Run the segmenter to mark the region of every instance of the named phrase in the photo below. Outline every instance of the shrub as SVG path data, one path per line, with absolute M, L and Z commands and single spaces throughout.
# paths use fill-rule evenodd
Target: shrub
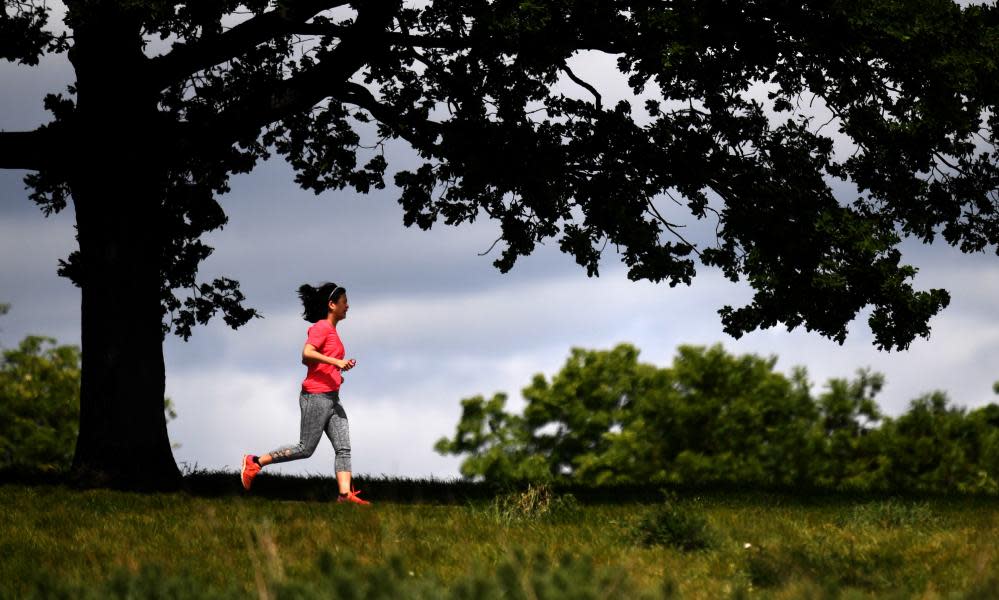
M 641 543 L 648 546 L 661 545 L 672 547 L 685 551 L 705 549 L 714 545 L 716 537 L 701 509 L 695 505 L 687 504 L 681 505 L 674 495 L 667 494 L 666 500 L 638 523 L 637 533 Z

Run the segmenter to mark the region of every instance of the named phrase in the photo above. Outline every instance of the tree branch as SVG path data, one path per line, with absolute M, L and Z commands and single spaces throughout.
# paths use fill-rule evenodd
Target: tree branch
M 51 134 L 42 128 L 33 131 L 23 132 L 8 132 L 0 131 L 0 169 L 15 169 L 40 170 L 52 162 Z
M 230 145 L 243 138 L 247 134 L 287 117 L 310 109 L 326 98 L 353 94 L 345 90 L 350 86 L 365 88 L 348 82 L 349 78 L 363 66 L 369 58 L 372 44 L 384 43 L 380 39 L 391 16 L 379 2 L 362 7 L 350 34 L 326 57 L 315 66 L 283 81 L 280 85 L 249 94 L 218 115 L 212 126 L 191 132 L 192 144 Z
M 430 120 L 415 122 L 408 121 L 402 116 L 394 112 L 387 106 L 380 103 L 366 87 L 352 82 L 345 82 L 342 91 L 331 95 L 341 101 L 350 103 L 366 110 L 381 123 L 389 127 L 401 137 L 407 140 L 416 148 L 423 148 L 428 149 L 436 146 L 436 137 L 443 132 L 440 124 Z
M 385 32 L 385 40 L 392 45 L 407 46 L 413 48 L 434 48 L 446 50 L 460 50 L 478 48 L 488 48 L 496 51 L 513 54 L 522 50 L 524 45 L 513 39 L 496 39 L 426 35 L 416 35 L 406 32 L 393 32 Z M 292 26 L 289 33 L 305 35 L 324 35 L 339 37 L 348 34 L 350 28 L 339 25 L 300 23 Z M 572 42 L 571 49 L 575 51 L 595 50 L 613 54 L 619 54 L 624 50 L 609 41 L 580 39 Z
M 592 93 L 595 99 L 595 106 L 598 111 L 602 110 L 601 96 L 593 86 L 576 76 L 569 66 L 567 62 L 563 61 L 561 68 L 568 76 L 573 81 L 582 87 L 583 87 Z
M 150 74 L 147 79 L 152 89 L 159 90 L 185 79 L 198 72 L 240 55 L 258 45 L 278 36 L 292 34 L 333 36 L 344 40 L 355 33 L 358 27 L 306 22 L 320 12 L 349 4 L 357 4 L 356 0 L 289 0 L 281 7 L 253 17 L 216 37 L 200 39 L 176 46 L 170 53 L 149 60 Z M 432 48 L 455 51 L 479 46 L 506 53 L 516 53 L 520 47 L 516 40 L 480 39 L 460 37 L 419 35 L 390 31 L 379 32 L 383 40 L 391 45 Z M 575 40 L 572 50 L 598 50 L 613 54 L 621 51 L 606 41 Z M 569 72 L 574 81 L 594 92 L 599 100 L 599 96 L 592 87 L 581 81 Z M 359 11 L 379 4 L 361 4 Z
M 349 4 L 350 0 L 300 0 L 286 2 L 282 7 L 253 17 L 216 37 L 200 39 L 174 47 L 170 53 L 149 60 L 151 72 L 148 79 L 153 89 L 160 90 L 205 69 L 244 53 L 256 46 L 280 35 L 294 33 L 294 27 L 304 27 L 306 21 L 322 11 Z
M 699 257 L 704 258 L 696 246 L 683 237 L 675 228 L 682 226 L 670 222 L 664 218 L 654 205 L 651 200 L 647 200 L 647 204 L 650 210 L 647 209 L 647 212 L 663 224 L 665 228 L 685 244 Z
M 473 46 L 471 38 L 466 37 L 462 38 L 442 37 L 395 32 L 386 32 L 385 39 L 393 45 L 399 45 L 411 47 L 419 47 L 438 48 L 448 50 L 456 50 L 467 49 Z M 304 23 L 292 26 L 290 33 L 308 35 L 324 35 L 340 37 L 349 33 L 349 27 L 338 25 L 332 25 Z M 511 50 L 515 49 L 515 45 L 511 43 L 507 45 Z

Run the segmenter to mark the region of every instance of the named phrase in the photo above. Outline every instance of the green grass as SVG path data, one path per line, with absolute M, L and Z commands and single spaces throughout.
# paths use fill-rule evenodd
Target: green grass
M 437 598 L 676 597 L 845 598 L 999 598 L 999 499 L 992 497 L 890 497 L 735 490 L 673 490 L 668 499 L 656 488 L 557 488 L 501 489 L 461 481 L 355 478 L 355 484 L 374 505 L 367 507 L 335 504 L 335 480 L 266 474 L 255 481 L 253 494 L 243 494 L 236 473 L 188 473 L 185 492 L 162 494 L 72 489 L 57 482 L 10 480 L 0 484 L 0 597 L 97 597 Z

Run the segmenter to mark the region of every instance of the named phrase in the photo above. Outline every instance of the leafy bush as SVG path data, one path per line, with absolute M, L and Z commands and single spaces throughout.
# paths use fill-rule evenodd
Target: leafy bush
M 78 346 L 56 345 L 56 340 L 46 337 L 28 336 L 19 343 L 18 348 L 3 350 L 0 360 L 0 469 L 8 468 L 52 472 L 66 469 L 71 461 L 75 445 L 79 423 L 80 365 L 81 355 Z
M 680 504 L 674 495 L 668 493 L 665 501 L 639 522 L 636 532 L 642 544 L 650 546 L 655 545 L 663 545 L 686 551 L 705 549 L 714 546 L 717 535 L 710 526 L 703 512 L 698 506 L 688 503 Z
M 952 405 L 944 392 L 933 392 L 911 402 L 908 412 L 896 418 L 882 415 L 875 399 L 885 385 L 884 376 L 861 368 L 854 379 L 829 379 L 823 392 L 814 395 L 804 367 L 795 368 L 789 377 L 774 370 L 777 358 L 729 354 L 721 347 L 680 346 L 671 366 L 663 367 L 638 362 L 638 349 L 626 343 L 605 351 L 573 349 L 563 368 L 549 379 L 539 373 L 521 392 L 526 402 L 522 416 L 505 411 L 506 394 L 496 394 L 491 401 L 479 396 L 462 400 L 462 415 L 452 439 L 442 437 L 433 447 L 441 454 L 467 455 L 460 466 L 463 477 L 501 484 L 528 481 L 593 485 L 670 484 L 690 486 L 721 485 L 800 489 L 804 487 L 863 492 L 923 492 L 999 494 L 999 405 L 992 404 L 969 411 Z

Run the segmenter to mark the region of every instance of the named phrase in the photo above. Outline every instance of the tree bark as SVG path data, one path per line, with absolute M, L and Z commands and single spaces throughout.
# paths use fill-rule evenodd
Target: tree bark
M 168 129 L 160 124 L 155 95 L 140 80 L 145 63 L 138 26 L 115 13 L 115 3 L 108 3 L 109 12 L 86 15 L 93 18 L 79 22 L 70 56 L 77 73 L 78 103 L 71 128 L 70 154 L 75 160 L 65 166 L 76 212 L 80 258 L 82 368 L 80 426 L 70 479 L 79 485 L 154 490 L 177 489 L 182 478 L 171 451 L 164 412 L 165 371 L 162 344 L 161 274 L 164 240 L 159 217 L 167 183 L 168 168 L 163 150 Z
M 99 173 L 75 181 L 72 188 L 76 212 L 82 271 L 81 335 L 82 359 L 80 427 L 72 469 L 72 479 L 79 484 L 137 489 L 176 489 L 181 477 L 169 443 L 164 412 L 165 370 L 162 345 L 159 266 L 161 247 L 156 230 L 155 198 L 147 194 L 131 197 L 139 189 L 133 178 Z

